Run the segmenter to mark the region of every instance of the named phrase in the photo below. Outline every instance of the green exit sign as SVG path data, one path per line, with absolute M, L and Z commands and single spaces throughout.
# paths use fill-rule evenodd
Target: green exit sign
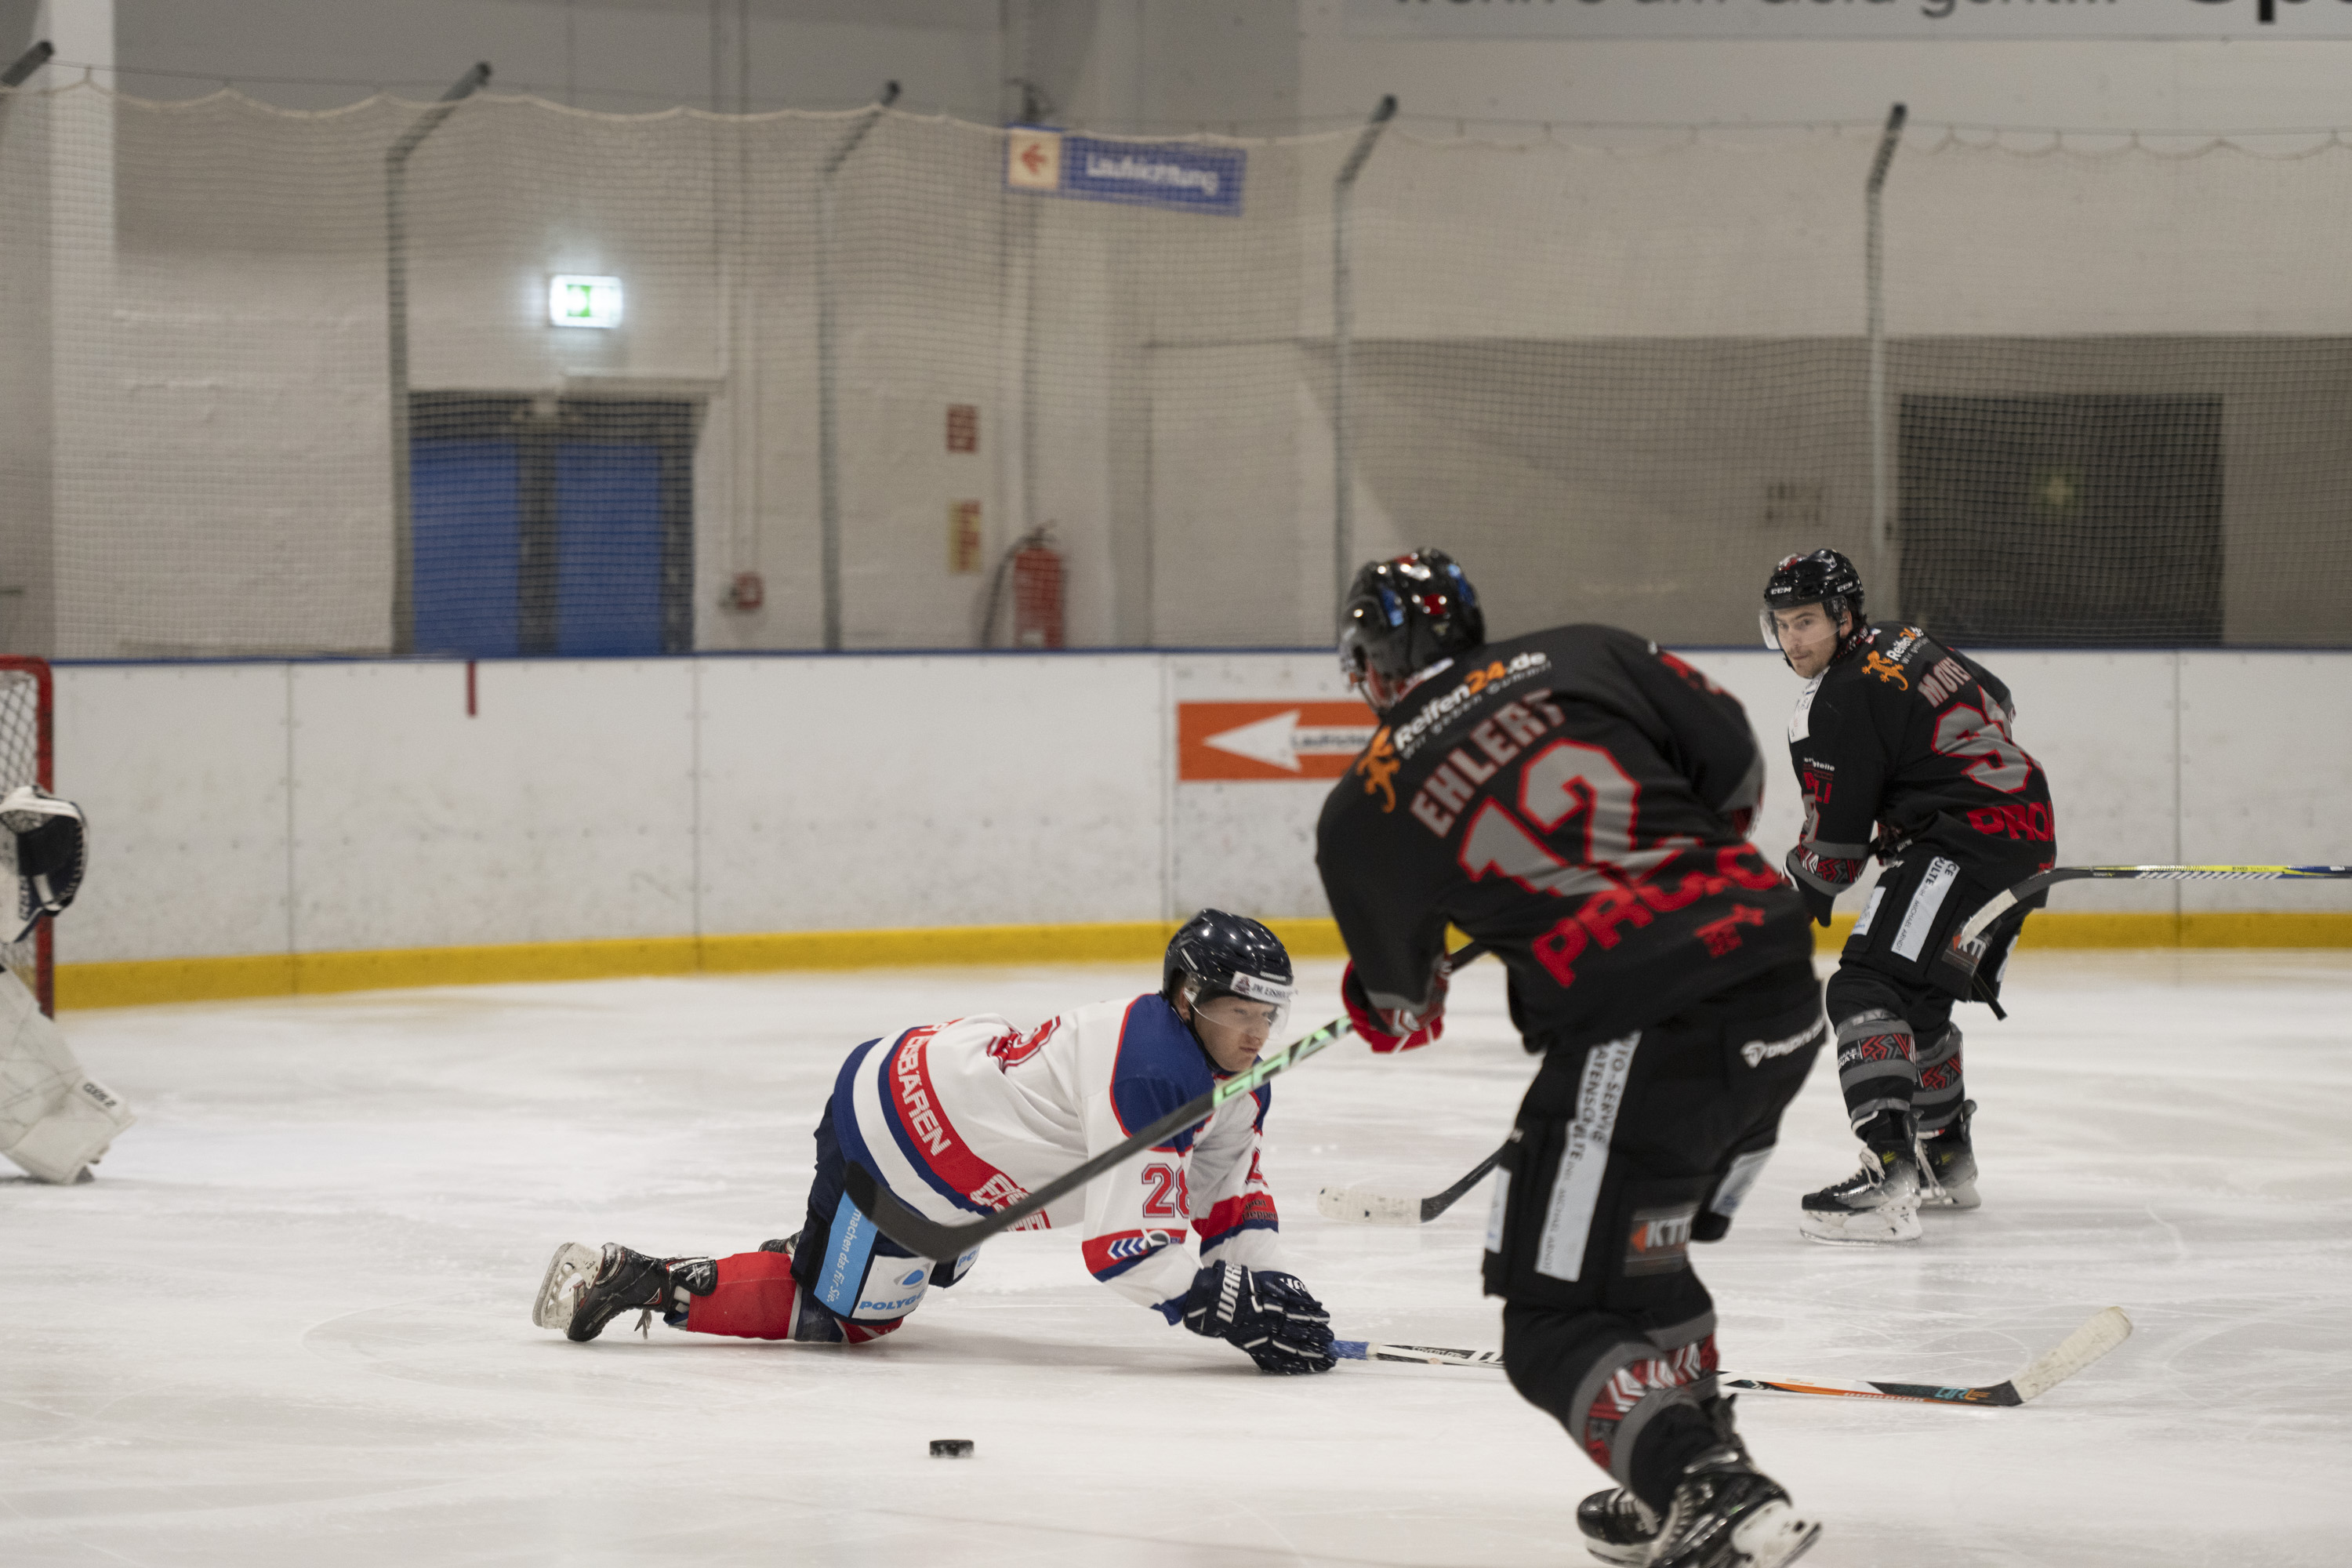
M 549 321 L 554 326 L 606 329 L 617 328 L 623 318 L 623 284 L 618 277 L 575 275 L 555 275 L 551 279 L 549 295 Z

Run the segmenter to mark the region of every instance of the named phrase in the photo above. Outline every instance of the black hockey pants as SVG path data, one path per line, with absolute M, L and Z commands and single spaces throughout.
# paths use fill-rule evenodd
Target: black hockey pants
M 1980 951 L 1961 950 L 1954 941 L 1966 918 L 1997 892 L 2037 868 L 2033 864 L 1967 864 L 1921 842 L 1885 862 L 1827 987 L 1828 1014 L 1835 1032 L 1841 1089 L 1855 1129 L 1884 1110 L 1910 1110 L 1921 1133 L 1937 1132 L 1954 1122 L 1965 1100 L 1961 1031 L 1949 1021 L 1955 1002 L 1970 999 L 1998 1003 L 2000 982 L 2026 911 L 2015 908 L 1986 933 Z
M 1497 1178 L 1484 1265 L 1486 1293 L 1504 1297 L 1504 1363 L 1521 1395 L 1553 1415 L 1595 1462 L 1655 1506 L 1683 1461 L 1717 1439 L 1697 1407 L 1716 1393 L 1713 1302 L 1690 1265 L 1687 1242 L 1719 1239 L 1776 1142 L 1779 1121 L 1827 1036 L 1819 986 L 1807 964 L 1790 964 L 1755 978 L 1630 1037 L 1548 1051 L 1520 1109 Z

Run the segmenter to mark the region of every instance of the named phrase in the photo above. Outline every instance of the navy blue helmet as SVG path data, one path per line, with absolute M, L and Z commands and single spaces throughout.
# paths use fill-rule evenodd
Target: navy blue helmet
M 1169 943 L 1163 963 L 1163 994 L 1172 996 L 1187 976 L 1200 983 L 1193 1005 L 1229 994 L 1287 1009 L 1295 977 L 1291 960 L 1279 939 L 1260 921 L 1213 909 L 1204 909 L 1188 921 Z

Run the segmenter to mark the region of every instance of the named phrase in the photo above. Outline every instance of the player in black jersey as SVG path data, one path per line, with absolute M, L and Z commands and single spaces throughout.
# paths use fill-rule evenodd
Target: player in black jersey
M 1763 763 L 1738 702 L 1655 644 L 1609 626 L 1573 625 L 1489 645 L 1470 583 L 1442 552 L 1423 551 L 1360 571 L 1342 615 L 1341 664 L 1382 725 L 1326 803 L 1318 826 L 1318 864 L 1350 959 L 1341 989 L 1358 1032 L 1379 1052 L 1419 1046 L 1443 1032 L 1448 922 L 1483 942 L 1507 968 L 1511 1014 L 1529 1050 L 1543 1056 L 1500 1163 L 1484 1268 L 1486 1292 L 1504 1298 L 1504 1364 L 1522 1396 L 1551 1414 L 1622 1489 L 1587 1500 L 1579 1518 L 1596 1550 L 1666 1568 L 1764 1568 L 1791 1560 L 1819 1531 L 1751 1462 L 1716 1386 L 1715 1317 L 1686 1244 L 1719 1238 L 1774 1144 L 1779 1119 L 1827 1035 L 1801 901 L 1744 837 L 1763 787 Z
M 1783 559 L 1769 582 L 1762 617 L 1766 638 L 1807 681 L 1789 724 L 1791 757 L 1807 805 L 1803 831 L 1786 865 L 1815 919 L 1828 925 L 1833 901 L 1875 854 L 1883 868 L 1826 991 L 1844 1097 L 1864 1152 L 1860 1173 L 1804 1198 L 1800 1226 L 1808 1237 L 1838 1243 L 1916 1240 L 1919 1205 L 1979 1206 L 1958 1028 L 1949 1021 L 1954 1001 L 1977 998 L 1998 1007 L 1999 979 L 2026 910 L 2047 900 L 2034 898 L 1969 945 L 1958 942 L 1958 926 L 1992 894 L 2055 863 L 2054 821 L 2046 774 L 2012 738 L 2010 690 L 1982 666 L 1903 622 L 1865 623 L 1862 579 L 1845 556 L 1824 550 Z

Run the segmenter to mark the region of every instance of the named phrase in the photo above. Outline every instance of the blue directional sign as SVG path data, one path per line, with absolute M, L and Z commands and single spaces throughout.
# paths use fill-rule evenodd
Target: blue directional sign
M 1005 182 L 1008 187 L 1074 198 L 1160 206 L 1220 216 L 1241 214 L 1246 163 L 1245 150 L 1186 142 L 1144 142 L 1079 136 L 1045 128 L 1022 126 L 1009 130 Z

